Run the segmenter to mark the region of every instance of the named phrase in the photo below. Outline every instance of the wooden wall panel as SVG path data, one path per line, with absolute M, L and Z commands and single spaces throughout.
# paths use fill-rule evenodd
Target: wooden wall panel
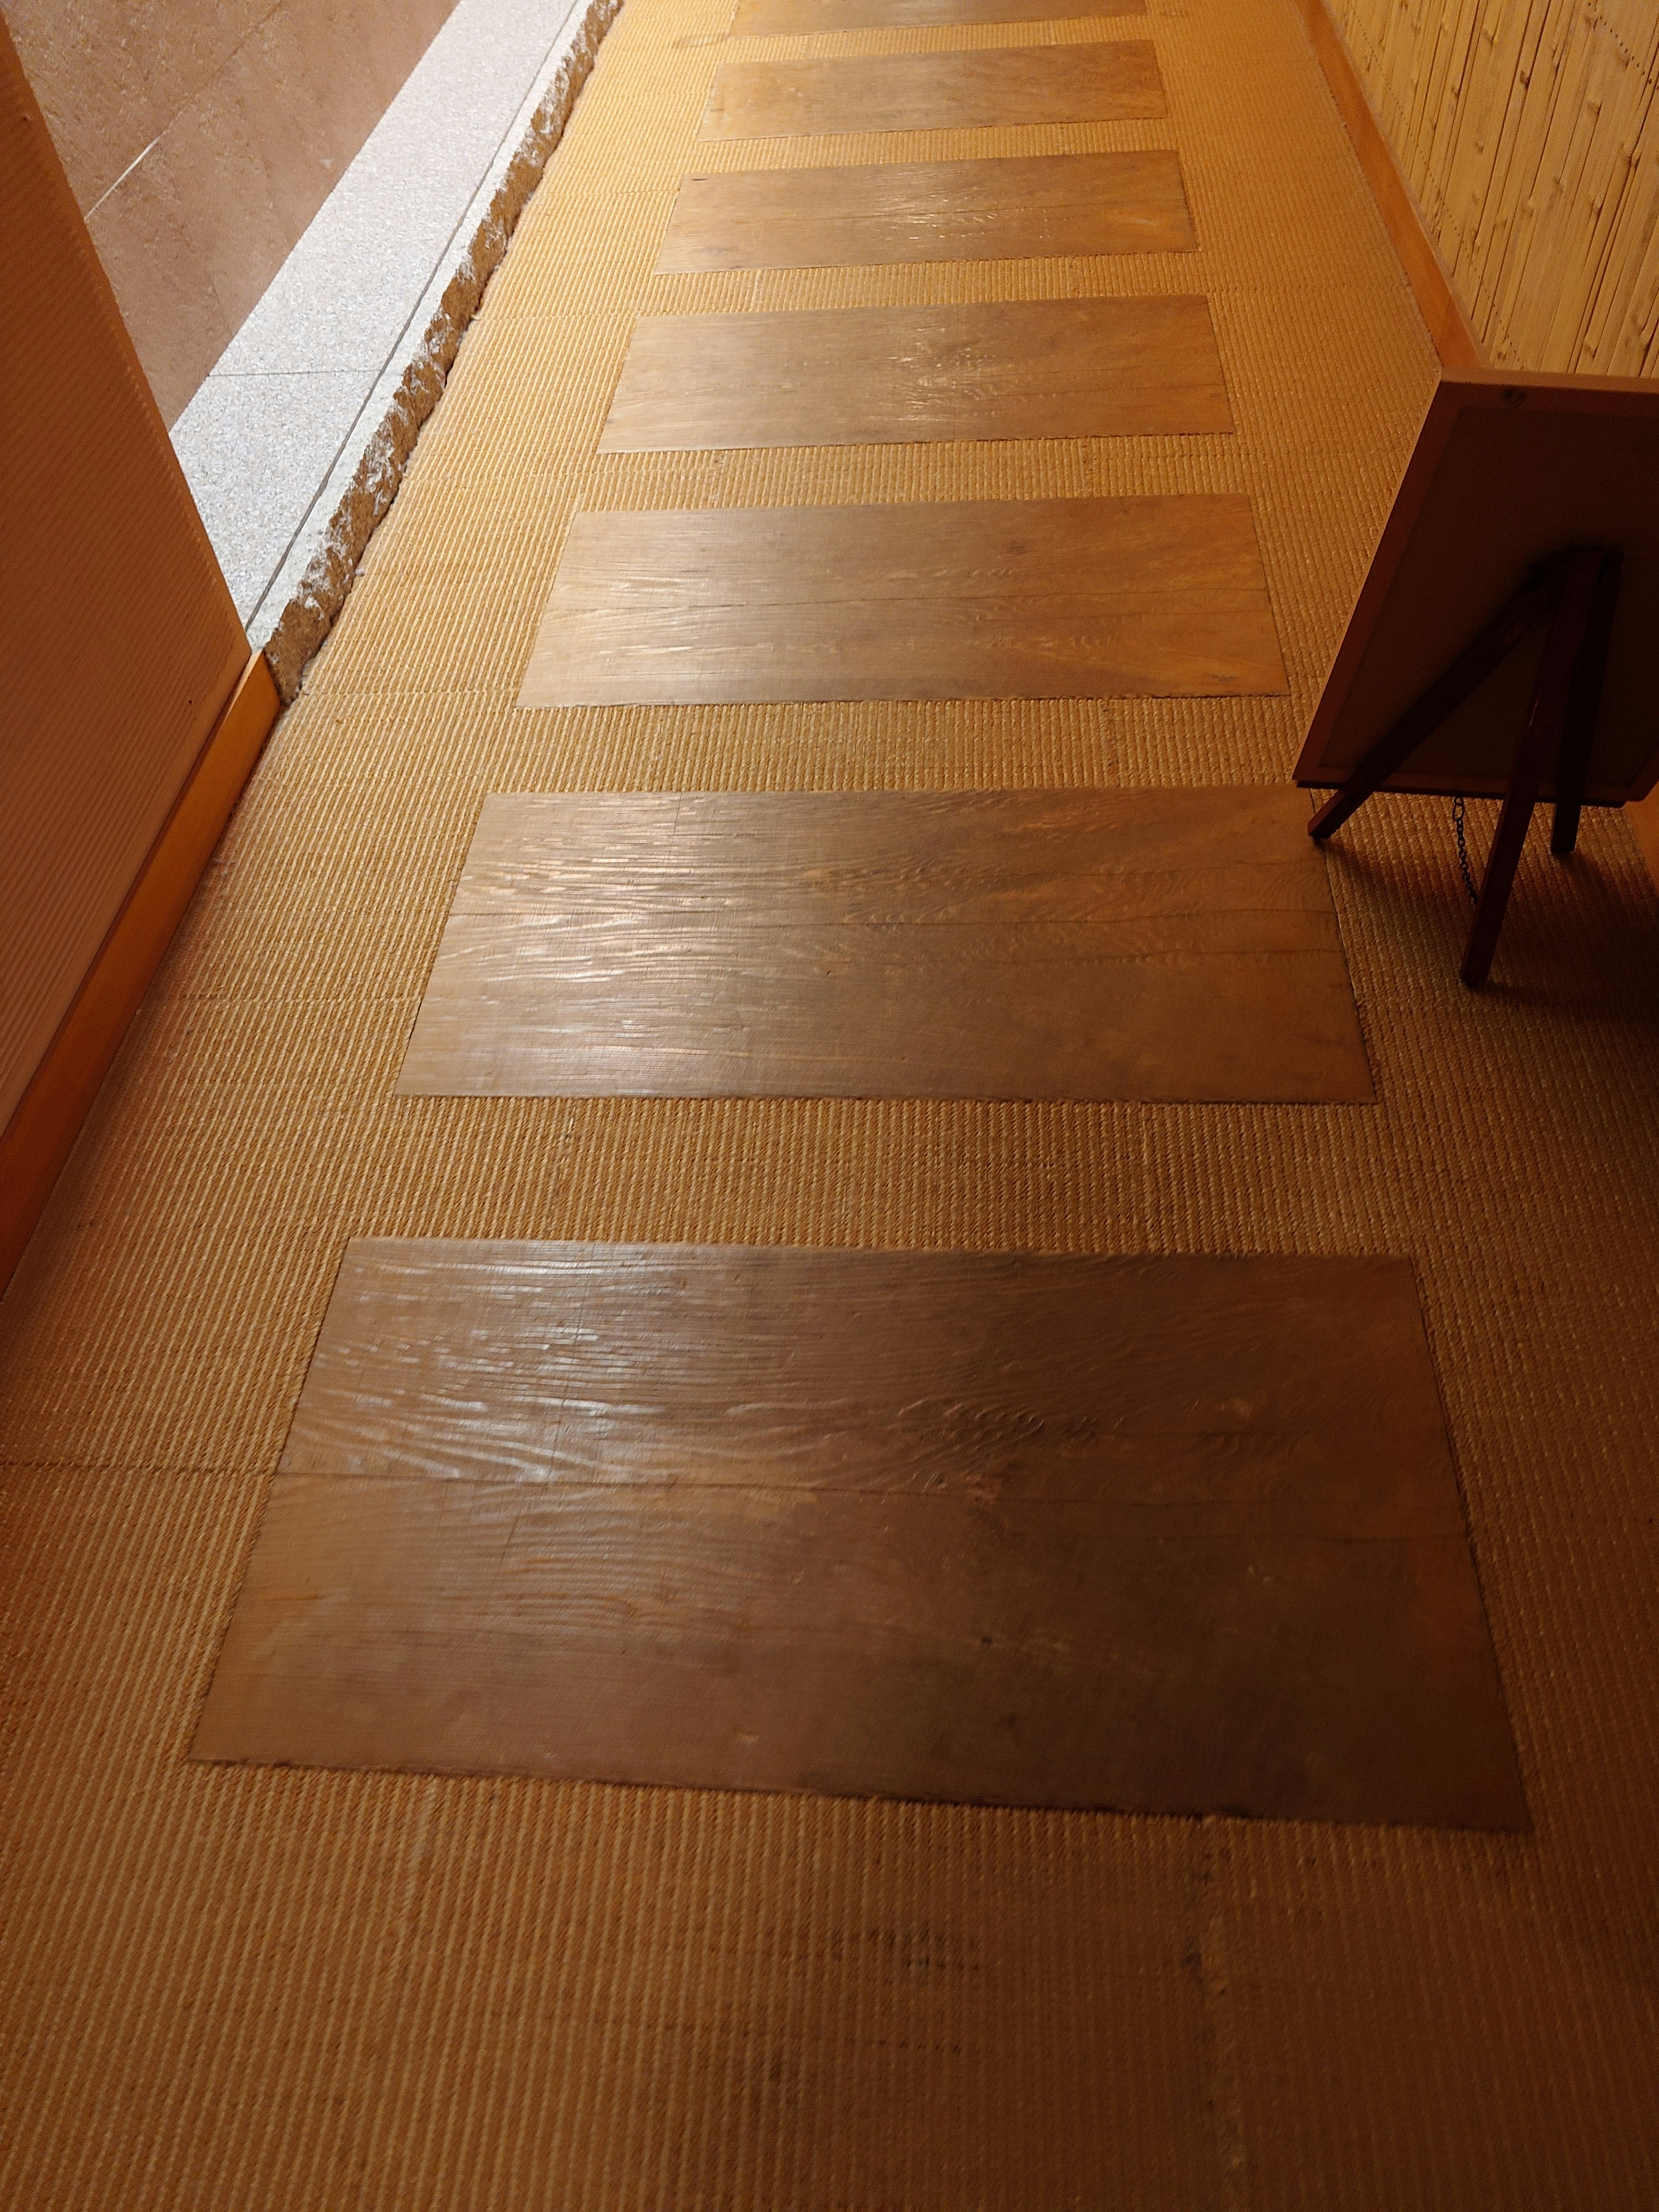
M 1650 0 L 1606 0 L 1592 9 L 1574 0 L 1507 0 L 1504 6 L 1473 5 L 1470 0 L 1323 0 L 1346 40 L 1369 98 L 1480 341 L 1494 363 L 1607 376 L 1659 375 L 1659 15 Z
M 247 661 L 248 645 L 70 189 L 3 23 L 0 22 L 0 297 L 27 309 L 27 343 L 9 343 L 0 358 L 0 477 L 6 518 L 0 536 L 0 685 L 6 740 L 0 750 L 0 960 L 8 986 L 0 998 L 0 1127 L 4 1126 L 58 1029 Z

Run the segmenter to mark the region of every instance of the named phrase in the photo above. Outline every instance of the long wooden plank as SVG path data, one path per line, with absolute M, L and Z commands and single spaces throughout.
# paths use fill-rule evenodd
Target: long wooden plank
M 739 0 L 731 24 L 731 36 L 821 35 L 870 27 L 906 27 L 1139 15 L 1146 13 L 1146 0 Z
M 495 795 L 486 802 L 398 1086 L 404 1095 L 815 1096 L 1364 1101 L 1371 1087 L 1321 857 L 1305 834 L 1306 801 L 1273 788 L 1088 793 Z
M 486 795 L 453 902 L 455 914 L 546 913 L 585 925 L 689 913 L 852 926 L 988 921 L 1093 922 L 1168 913 L 1283 910 L 1328 915 L 1332 910 L 1323 854 L 1304 834 L 1310 803 L 1284 785 L 945 791 L 509 793 Z
M 1285 679 L 1247 497 L 1214 495 L 576 514 L 573 519 L 519 696 L 520 706 L 807 700 L 1240 695 L 1284 692 Z
M 1176 153 L 1156 149 L 1146 151 L 714 173 L 683 179 L 655 269 L 659 275 L 751 267 L 804 267 L 1190 252 L 1196 246 Z
M 1407 1263 L 1379 1260 L 1159 1259 L 387 1241 L 349 1248 L 197 1738 L 198 1758 L 532 1773 L 650 1784 L 1511 1827 L 1527 1820 Z
M 1200 296 L 1152 296 L 741 314 L 684 314 L 640 318 L 599 446 L 605 452 L 906 441 L 1224 432 L 1232 428 L 1223 373 L 1206 302 Z
M 1030 125 L 1093 121 L 1162 118 L 1167 107 L 1152 42 L 1125 40 L 1095 44 L 723 64 L 717 69 L 698 133 L 702 140 Z

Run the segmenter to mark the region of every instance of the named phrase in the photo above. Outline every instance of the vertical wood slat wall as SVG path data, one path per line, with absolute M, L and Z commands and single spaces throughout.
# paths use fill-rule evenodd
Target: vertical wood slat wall
M 1538 370 L 1612 376 L 1659 375 L 1659 15 L 1651 0 L 1327 0 L 1477 336 L 1492 362 Z

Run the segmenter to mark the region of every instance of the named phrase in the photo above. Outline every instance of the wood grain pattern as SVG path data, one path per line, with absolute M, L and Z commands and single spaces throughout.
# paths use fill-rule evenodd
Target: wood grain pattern
M 731 36 L 823 35 L 860 28 L 991 24 L 1030 21 L 1063 21 L 1091 17 L 1144 15 L 1146 0 L 739 0 L 731 23 Z
M 1105 1259 L 931 1253 L 386 1241 L 349 1247 L 195 1743 L 198 1758 L 483 1771 L 696 1786 L 1516 1827 L 1527 1820 L 1407 1263 L 1389 1260 Z
M 1088 793 L 494 795 L 486 803 L 398 1086 L 404 1095 L 996 1097 L 1366 1100 L 1370 1085 L 1320 854 L 1306 836 L 1307 802 L 1274 788 Z
M 1364 101 L 1376 113 L 1431 251 L 1443 260 L 1473 325 L 1474 357 L 1444 355 L 1448 366 L 1479 365 L 1482 357 L 1548 372 L 1650 378 L 1659 372 L 1659 330 L 1653 307 L 1659 209 L 1659 42 L 1652 0 L 1607 0 L 1590 9 L 1570 0 L 1533 0 L 1490 11 L 1450 0 L 1400 8 L 1389 0 L 1328 0 L 1330 45 L 1340 40 Z
M 753 267 L 817 267 L 1194 251 L 1196 245 L 1176 153 L 1157 149 L 1146 151 L 715 173 L 683 179 L 655 269 L 659 275 Z
M 1155 296 L 739 314 L 684 314 L 640 318 L 599 445 L 601 452 L 803 446 L 958 439 L 1002 439 L 1225 432 L 1233 427 L 1208 307 L 1200 296 Z
M 576 514 L 573 519 L 519 696 L 521 706 L 809 700 L 1193 696 L 1283 693 L 1286 684 L 1247 497 L 1222 495 Z
M 703 140 L 988 127 L 1007 128 L 1061 123 L 1162 118 L 1167 108 L 1152 42 L 1127 40 L 1087 45 L 722 64 L 717 70 L 697 136 Z

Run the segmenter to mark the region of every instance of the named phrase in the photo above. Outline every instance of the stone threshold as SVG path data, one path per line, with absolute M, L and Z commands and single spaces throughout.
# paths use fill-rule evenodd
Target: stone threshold
M 173 444 L 254 647 L 264 653 L 285 702 L 296 696 L 304 671 L 341 611 L 368 540 L 393 500 L 422 424 L 435 405 L 469 323 L 562 131 L 620 0 L 461 0 L 172 431 Z

